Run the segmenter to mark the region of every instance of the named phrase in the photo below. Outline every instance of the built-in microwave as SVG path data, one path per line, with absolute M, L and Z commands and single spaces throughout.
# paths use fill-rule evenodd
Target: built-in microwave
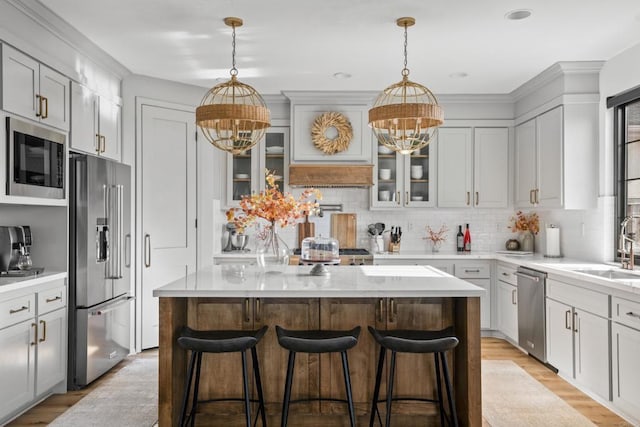
M 7 127 L 7 195 L 58 199 L 65 199 L 65 155 L 66 136 L 62 134 L 31 123 L 8 117 L 6 121 Z

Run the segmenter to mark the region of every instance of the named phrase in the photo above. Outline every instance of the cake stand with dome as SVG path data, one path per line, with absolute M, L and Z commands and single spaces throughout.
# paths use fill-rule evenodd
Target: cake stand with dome
M 301 244 L 301 251 L 300 262 L 304 265 L 314 265 L 309 274 L 317 276 L 329 275 L 331 271 L 326 267 L 329 265 L 340 265 L 339 248 L 337 239 L 320 237 L 308 237 L 304 239 Z

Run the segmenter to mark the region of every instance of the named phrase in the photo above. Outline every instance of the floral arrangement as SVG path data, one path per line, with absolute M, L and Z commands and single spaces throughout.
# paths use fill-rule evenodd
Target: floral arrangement
M 427 236 L 423 238 L 429 240 L 434 244 L 445 242 L 447 237 L 446 233 L 449 231 L 446 225 L 443 224 L 438 231 L 434 231 L 431 227 L 427 225 L 426 228 Z
M 510 218 L 510 224 L 508 227 L 512 232 L 516 232 L 529 231 L 536 235 L 539 231 L 539 218 L 537 213 L 533 212 L 527 215 L 521 211 L 517 211 L 515 215 Z
M 278 224 L 283 228 L 287 226 L 295 224 L 297 220 L 318 208 L 318 202 L 307 200 L 313 195 L 318 201 L 323 197 L 318 189 L 306 189 L 297 200 L 291 193 L 282 193 L 276 183 L 276 177 L 272 171 L 265 170 L 267 189 L 256 194 L 242 196 L 240 203 L 240 208 L 233 208 L 227 211 L 227 220 L 234 223 L 238 232 L 242 232 L 259 218 L 263 219 L 270 223 L 269 228 L 273 225 Z M 240 215 L 235 214 L 240 211 Z

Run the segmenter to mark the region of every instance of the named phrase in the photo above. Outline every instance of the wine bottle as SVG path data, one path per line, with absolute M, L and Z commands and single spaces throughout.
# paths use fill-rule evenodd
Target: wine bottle
M 457 251 L 461 253 L 464 249 L 464 236 L 462 232 L 462 227 L 463 226 L 459 225 L 459 229 L 457 234 L 456 237 L 456 243 Z
M 465 229 L 463 246 L 465 252 L 470 252 L 471 250 L 471 237 L 469 229 L 469 224 L 466 224 L 466 229 Z

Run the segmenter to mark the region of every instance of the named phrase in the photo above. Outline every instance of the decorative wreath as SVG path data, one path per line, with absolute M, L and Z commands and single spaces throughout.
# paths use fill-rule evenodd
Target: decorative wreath
M 311 130 L 311 134 L 314 145 L 319 149 L 328 154 L 333 154 L 347 150 L 353 135 L 352 127 L 349 121 L 343 114 L 336 112 L 328 112 L 322 114 L 315 119 Z M 327 138 L 325 134 L 332 127 L 337 130 L 337 136 L 332 139 Z

